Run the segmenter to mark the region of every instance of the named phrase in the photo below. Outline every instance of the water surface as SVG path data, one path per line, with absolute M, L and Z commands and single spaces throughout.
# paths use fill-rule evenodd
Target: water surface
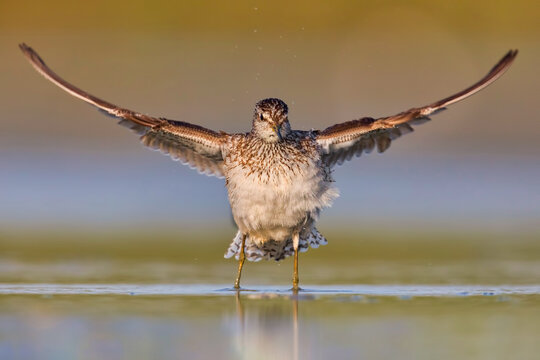
M 540 311 L 539 287 L 413 287 L 376 287 L 316 288 L 295 296 L 281 287 L 274 289 L 263 288 L 238 293 L 218 289 L 214 286 L 152 285 L 148 286 L 124 285 L 50 285 L 1 286 L 0 291 L 0 358 L 5 359 L 39 358 L 44 359 L 146 359 L 150 358 L 173 359 L 208 359 L 212 358 L 235 359 L 326 359 L 330 358 L 351 359 L 363 358 L 442 359 L 468 358 L 483 359 L 529 358 L 540 349 L 538 342 Z

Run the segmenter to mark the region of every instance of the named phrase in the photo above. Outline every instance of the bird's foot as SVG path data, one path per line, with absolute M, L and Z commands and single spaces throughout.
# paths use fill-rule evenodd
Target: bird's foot
M 297 293 L 303 291 L 303 289 L 297 286 L 293 286 L 290 290 L 293 294 L 299 294 Z

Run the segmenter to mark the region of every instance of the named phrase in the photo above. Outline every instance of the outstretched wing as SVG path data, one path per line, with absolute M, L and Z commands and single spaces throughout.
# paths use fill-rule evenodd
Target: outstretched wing
M 128 127 L 140 135 L 143 144 L 170 156 L 174 159 L 195 168 L 200 172 L 209 175 L 223 177 L 223 161 L 221 148 L 228 135 L 224 133 L 217 133 L 206 128 L 185 122 L 153 117 L 122 108 L 94 96 L 78 88 L 64 80 L 50 69 L 32 48 L 23 43 L 19 45 L 21 50 L 36 70 L 46 78 L 56 85 L 70 94 L 95 106 L 105 113 L 119 119 L 119 124 Z
M 455 94 L 426 106 L 411 109 L 392 116 L 375 119 L 368 117 L 334 125 L 317 133 L 317 141 L 323 150 L 323 160 L 330 168 L 336 164 L 342 164 L 345 160 L 349 160 L 354 156 L 359 156 L 363 153 L 370 153 L 376 145 L 379 152 L 384 152 L 390 145 L 391 141 L 405 134 L 413 131 L 412 125 L 417 125 L 430 120 L 428 116 L 445 109 L 445 107 L 466 98 L 483 89 L 500 77 L 510 66 L 519 51 L 511 50 L 494 66 L 488 74 L 475 84 Z

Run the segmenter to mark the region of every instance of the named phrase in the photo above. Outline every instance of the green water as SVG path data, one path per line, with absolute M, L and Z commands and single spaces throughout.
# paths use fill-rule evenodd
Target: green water
M 514 296 L 437 297 L 417 298 L 330 296 L 308 297 L 295 301 L 290 297 L 271 295 L 257 297 L 248 295 L 234 296 L 92 296 L 84 295 L 62 296 L 3 296 L 0 301 L 0 353 L 2 359 L 121 359 L 208 359 L 212 358 L 279 359 L 295 358 L 296 350 L 300 359 L 357 358 L 444 359 L 466 358 L 483 359 L 533 359 L 540 348 L 538 337 L 540 329 L 540 295 Z
M 149 237 L 144 234 L 93 234 L 4 236 L 1 243 L 0 268 L 0 359 L 359 359 L 535 359 L 540 350 L 540 249 L 535 236 L 499 237 L 476 235 L 427 234 L 415 235 L 391 234 L 373 235 L 358 239 L 330 232 L 330 245 L 300 255 L 301 286 L 306 290 L 296 296 L 289 291 L 292 266 L 290 259 L 280 263 L 246 263 L 243 281 L 246 290 L 239 293 L 229 290 L 235 275 L 236 263 L 221 258 L 226 246 L 218 235 L 183 235 L 173 234 Z

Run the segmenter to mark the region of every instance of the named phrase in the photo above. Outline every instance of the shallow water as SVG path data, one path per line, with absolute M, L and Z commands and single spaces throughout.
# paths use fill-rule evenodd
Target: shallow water
M 428 240 L 405 240 L 401 234 L 394 240 L 390 237 L 357 243 L 342 237 L 321 249 L 302 254 L 300 263 L 301 291 L 295 295 L 290 289 L 291 261 L 246 263 L 241 292 L 230 289 L 236 269 L 235 261 L 220 259 L 224 244 L 199 238 L 193 243 L 180 239 L 144 242 L 128 236 L 129 243 L 118 237 L 90 240 L 74 236 L 65 241 L 58 238 L 3 238 L 0 260 L 0 359 L 330 359 L 382 359 L 534 359 L 540 351 L 540 253 L 535 236 L 505 241 L 478 237 L 462 239 L 428 236 Z
M 227 284 L 22 284 L 0 284 L 0 359 L 151 359 L 240 359 L 353 359 L 362 358 L 443 359 L 467 358 L 482 359 L 528 359 L 539 351 L 538 336 L 540 332 L 540 285 L 343 285 L 325 286 L 306 284 L 297 295 L 287 286 L 248 286 L 238 293 Z
M 345 285 L 325 286 L 303 285 L 298 294 L 292 291 L 290 286 L 273 287 L 265 286 L 249 286 L 237 291 L 228 284 L 159 284 L 155 285 L 125 284 L 0 284 L 0 294 L 7 295 L 105 295 L 158 296 L 238 296 L 246 294 L 252 298 L 258 298 L 286 296 L 304 298 L 309 297 L 314 299 L 323 296 L 348 296 L 352 298 L 357 296 L 394 297 L 406 298 L 417 297 L 445 297 L 468 296 L 495 296 L 540 295 L 540 285 L 516 285 L 494 286 L 468 285 L 455 286 L 447 285 Z
M 335 288 L 305 286 L 311 289 L 294 297 L 285 287 L 263 288 L 237 293 L 214 286 L 150 285 L 48 285 L 2 285 L 0 301 L 0 358 L 5 359 L 124 359 L 208 359 L 212 358 L 235 359 L 324 359 L 333 358 L 346 359 L 369 358 L 438 359 L 472 358 L 479 359 L 526 359 L 540 350 L 538 339 L 540 328 L 540 295 L 538 286 L 520 287 L 464 287 L 366 286 Z

